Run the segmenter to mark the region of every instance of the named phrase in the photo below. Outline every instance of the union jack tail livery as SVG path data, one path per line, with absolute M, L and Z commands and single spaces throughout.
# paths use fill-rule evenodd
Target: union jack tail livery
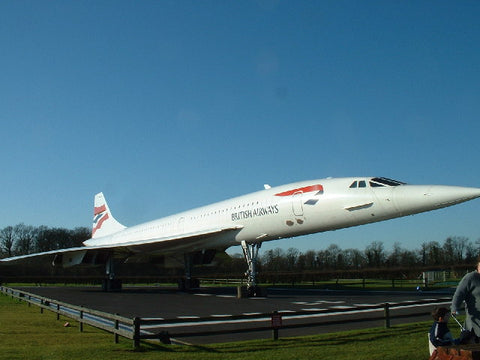
M 110 235 L 125 229 L 126 227 L 118 222 L 112 215 L 109 208 L 104 196 L 102 192 L 95 195 L 94 206 L 94 213 L 92 229 L 92 239 Z

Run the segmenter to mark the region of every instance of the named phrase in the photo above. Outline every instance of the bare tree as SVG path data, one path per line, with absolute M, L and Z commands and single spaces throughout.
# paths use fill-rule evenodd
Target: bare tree
M 422 244 L 422 264 L 425 266 L 442 265 L 444 260 L 444 253 L 440 244 L 436 241 L 432 241 L 430 242 Z
M 75 247 L 82 246 L 84 241 L 89 239 L 92 235 L 92 230 L 86 227 L 78 227 L 71 231 L 71 245 L 69 246 Z
M 15 241 L 15 232 L 13 227 L 12 226 L 8 226 L 0 230 L 0 249 L 2 253 L 8 257 L 12 257 L 14 253 L 13 252 Z
M 468 246 L 470 242 L 468 238 L 463 236 L 454 236 L 453 238 L 452 236 L 453 254 L 456 263 L 460 263 L 464 261 L 466 257 L 467 253 Z
M 46 226 L 40 226 L 37 230 L 37 235 L 35 241 L 35 252 L 44 252 L 52 250 L 56 249 L 55 248 L 53 242 L 53 241 L 50 236 L 50 229 Z
M 327 258 L 331 268 L 336 269 L 340 267 L 341 267 L 341 262 L 343 262 L 342 255 L 341 257 L 342 252 L 341 248 L 337 245 L 335 244 L 331 244 L 326 250 L 327 254 Z
M 374 241 L 369 245 L 367 246 L 365 250 L 365 254 L 367 258 L 368 264 L 370 267 L 374 267 L 379 268 L 384 264 L 385 258 L 385 254 L 384 249 L 383 242 Z
M 289 248 L 285 256 L 288 269 L 289 270 L 293 270 L 295 267 L 296 266 L 299 254 L 299 250 L 295 248 Z
M 475 244 L 470 241 L 467 246 L 466 252 L 465 255 L 465 262 L 468 263 L 473 263 L 477 262 L 479 255 L 479 249 L 477 244 L 475 242 Z
M 36 234 L 36 229 L 32 226 L 27 225 L 20 223 L 14 227 L 14 232 L 16 237 L 15 250 L 16 255 L 24 255 L 32 253 L 34 250 L 34 242 Z
M 396 267 L 400 265 L 401 263 L 401 259 L 403 251 L 399 242 L 395 242 L 393 246 L 393 250 L 387 258 L 387 262 L 388 266 L 392 267 Z
M 365 256 L 360 250 L 356 249 L 345 249 L 347 250 L 343 250 L 345 266 L 354 269 L 359 269 L 365 266 L 366 262 Z
M 311 250 L 309 250 L 304 253 L 300 253 L 298 257 L 297 262 L 298 270 L 302 271 L 305 270 L 312 270 L 317 268 L 318 264 L 318 260 L 315 251 Z

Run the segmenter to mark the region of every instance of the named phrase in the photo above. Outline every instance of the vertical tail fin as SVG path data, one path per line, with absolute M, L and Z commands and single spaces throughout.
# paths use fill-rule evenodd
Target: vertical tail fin
M 102 192 L 95 195 L 94 206 L 94 213 L 92 231 L 92 239 L 109 235 L 125 229 L 126 227 L 119 223 L 112 215 Z

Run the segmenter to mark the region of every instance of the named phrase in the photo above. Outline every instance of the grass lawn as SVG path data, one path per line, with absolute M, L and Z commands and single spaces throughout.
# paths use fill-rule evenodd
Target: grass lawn
M 39 308 L 34 306 L 30 307 L 25 303 L 0 294 L 0 359 L 103 359 L 192 359 L 251 359 L 260 360 L 264 359 L 285 360 L 297 359 L 348 360 L 394 360 L 424 360 L 428 358 L 427 332 L 431 324 L 426 322 L 397 326 L 387 329 L 380 328 L 296 338 L 284 338 L 277 341 L 265 340 L 196 346 L 162 345 L 142 343 L 142 351 L 132 351 L 132 341 L 121 339 L 119 344 L 114 344 L 113 335 L 84 325 L 84 332 L 80 334 L 77 322 L 66 318 L 56 319 L 56 314 L 46 311 L 41 315 Z M 454 336 L 458 336 L 456 326 L 450 325 Z M 68 320 L 70 327 L 63 327 Z

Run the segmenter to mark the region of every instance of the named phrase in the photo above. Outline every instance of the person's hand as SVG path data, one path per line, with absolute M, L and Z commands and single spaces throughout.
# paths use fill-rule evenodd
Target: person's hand
M 457 346 L 459 344 L 464 344 L 468 343 L 469 340 L 471 336 L 471 332 L 467 330 L 462 330 L 459 338 L 455 340 Z

